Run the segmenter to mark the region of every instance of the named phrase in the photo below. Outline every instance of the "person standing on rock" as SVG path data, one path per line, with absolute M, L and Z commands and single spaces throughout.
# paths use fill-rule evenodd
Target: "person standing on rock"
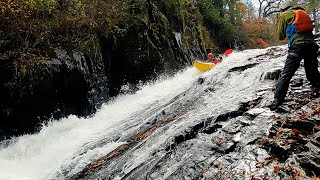
M 279 21 L 278 26 L 277 34 L 280 40 L 284 40 L 288 36 L 288 43 L 289 47 L 288 54 L 284 67 L 281 73 L 276 86 L 276 90 L 274 95 L 274 99 L 271 105 L 269 106 L 271 110 L 275 110 L 282 104 L 284 100 L 289 87 L 290 81 L 297 69 L 299 68 L 301 59 L 304 59 L 304 66 L 307 78 L 310 82 L 313 90 L 318 92 L 320 89 L 320 75 L 318 69 L 318 65 L 317 54 L 319 47 L 315 42 L 313 32 L 312 34 L 313 26 L 312 21 L 303 8 L 299 7 L 293 7 L 293 0 L 281 0 L 279 7 L 281 13 Z

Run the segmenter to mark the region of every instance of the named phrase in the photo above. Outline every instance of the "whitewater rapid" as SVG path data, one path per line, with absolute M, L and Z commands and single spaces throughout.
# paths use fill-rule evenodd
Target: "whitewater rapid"
M 83 154 L 82 148 L 87 147 L 100 141 L 108 134 L 117 130 L 117 123 L 126 120 L 135 113 L 145 109 L 149 106 L 159 106 L 191 86 L 197 77 L 198 72 L 193 68 L 189 68 L 181 72 L 170 78 L 160 79 L 152 84 L 146 85 L 134 94 L 126 95 L 122 95 L 104 105 L 92 118 L 79 118 L 75 116 L 70 116 L 57 121 L 52 121 L 46 126 L 44 126 L 38 134 L 29 135 L 25 135 L 11 140 L 10 144 L 0 149 L 0 179 L 7 179 L 17 180 L 28 179 L 32 180 L 41 179 L 47 179 L 50 173 L 60 171 L 61 166 L 70 160 L 74 162 L 74 158 L 78 159 L 77 166 L 74 170 L 74 173 L 78 171 L 91 161 L 97 159 L 111 151 L 124 142 L 111 142 L 107 143 L 103 146 L 92 149 Z
M 240 76 L 231 80 L 229 79 L 224 79 L 228 69 L 241 65 L 250 58 L 254 57 L 267 51 L 266 49 L 254 49 L 232 54 L 216 67 L 210 71 L 202 74 L 198 72 L 195 68 L 191 67 L 179 72 L 174 77 L 163 77 L 150 84 L 143 85 L 140 90 L 133 94 L 121 95 L 101 107 L 96 114 L 89 118 L 79 118 L 72 115 L 66 118 L 51 121 L 48 125 L 42 127 L 40 133 L 29 135 L 25 135 L 0 142 L 0 180 L 31 180 L 54 179 L 63 179 L 82 170 L 89 163 L 100 158 L 126 142 L 125 138 L 139 129 L 146 122 L 146 117 L 150 117 L 162 111 L 163 106 L 168 103 L 176 96 L 195 86 L 200 76 L 206 78 L 211 77 L 215 82 L 224 81 L 229 81 L 232 86 L 216 90 L 227 99 L 234 95 L 239 96 L 231 92 L 237 91 L 237 87 L 246 82 L 242 82 L 244 78 Z M 212 106 L 212 98 L 208 97 L 208 101 L 198 106 L 203 110 L 199 113 L 205 113 Z M 277 63 L 279 64 L 281 60 L 279 60 L 269 63 L 270 67 Z M 223 100 L 220 97 L 219 105 L 225 105 Z M 251 82 L 248 82 L 248 89 L 252 88 Z M 252 81 L 254 78 L 254 74 L 252 74 Z M 199 114 L 193 115 L 199 117 Z

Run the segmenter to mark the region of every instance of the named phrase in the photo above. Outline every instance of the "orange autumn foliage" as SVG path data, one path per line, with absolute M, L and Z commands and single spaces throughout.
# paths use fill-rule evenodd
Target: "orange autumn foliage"
M 277 173 L 283 168 L 281 166 L 274 166 L 274 171 L 272 172 Z
M 250 39 L 250 43 L 248 47 L 249 48 L 264 48 L 269 47 L 275 33 L 273 32 L 275 27 L 274 26 L 274 25 L 270 23 L 265 19 L 255 19 L 257 20 L 250 21 L 246 21 L 242 23 L 241 29 L 244 33 L 248 35 Z
M 268 27 L 267 23 L 263 20 L 257 20 L 255 21 L 247 21 L 242 24 L 242 29 L 247 32 L 257 34 L 257 33 L 261 33 Z
M 261 38 L 257 38 L 253 40 L 254 45 L 258 48 L 265 48 L 269 47 L 269 44 Z

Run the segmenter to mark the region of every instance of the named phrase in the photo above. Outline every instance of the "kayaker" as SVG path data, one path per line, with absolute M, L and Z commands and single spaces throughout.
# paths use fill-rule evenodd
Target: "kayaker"
M 307 78 L 312 86 L 312 90 L 315 92 L 319 92 L 320 88 L 320 74 L 318 70 L 318 65 L 317 54 L 319 47 L 315 42 L 313 32 L 312 34 L 313 27 L 311 19 L 301 7 L 297 7 L 293 8 L 293 0 L 281 0 L 279 5 L 279 9 L 281 12 L 279 21 L 278 26 L 277 34 L 280 40 L 284 40 L 288 35 L 288 42 L 289 48 L 287 58 L 285 62 L 285 65 L 281 73 L 276 86 L 276 90 L 274 95 L 274 99 L 271 105 L 269 106 L 271 110 L 277 109 L 283 102 L 286 96 L 289 87 L 290 81 L 297 69 L 299 68 L 301 60 L 304 59 L 304 66 Z
M 213 63 L 214 61 L 213 57 L 214 59 L 214 57 L 212 53 L 208 53 L 207 55 L 207 59 L 208 60 L 204 61 L 208 63 L 209 62 Z
M 222 57 L 218 56 L 216 56 L 214 63 L 216 63 L 216 64 L 221 62 L 222 61 Z

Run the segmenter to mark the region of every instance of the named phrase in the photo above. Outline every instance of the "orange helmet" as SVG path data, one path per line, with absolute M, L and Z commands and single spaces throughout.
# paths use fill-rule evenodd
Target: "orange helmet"
M 213 54 L 212 53 L 208 53 L 207 57 L 211 58 L 212 56 L 213 58 Z

